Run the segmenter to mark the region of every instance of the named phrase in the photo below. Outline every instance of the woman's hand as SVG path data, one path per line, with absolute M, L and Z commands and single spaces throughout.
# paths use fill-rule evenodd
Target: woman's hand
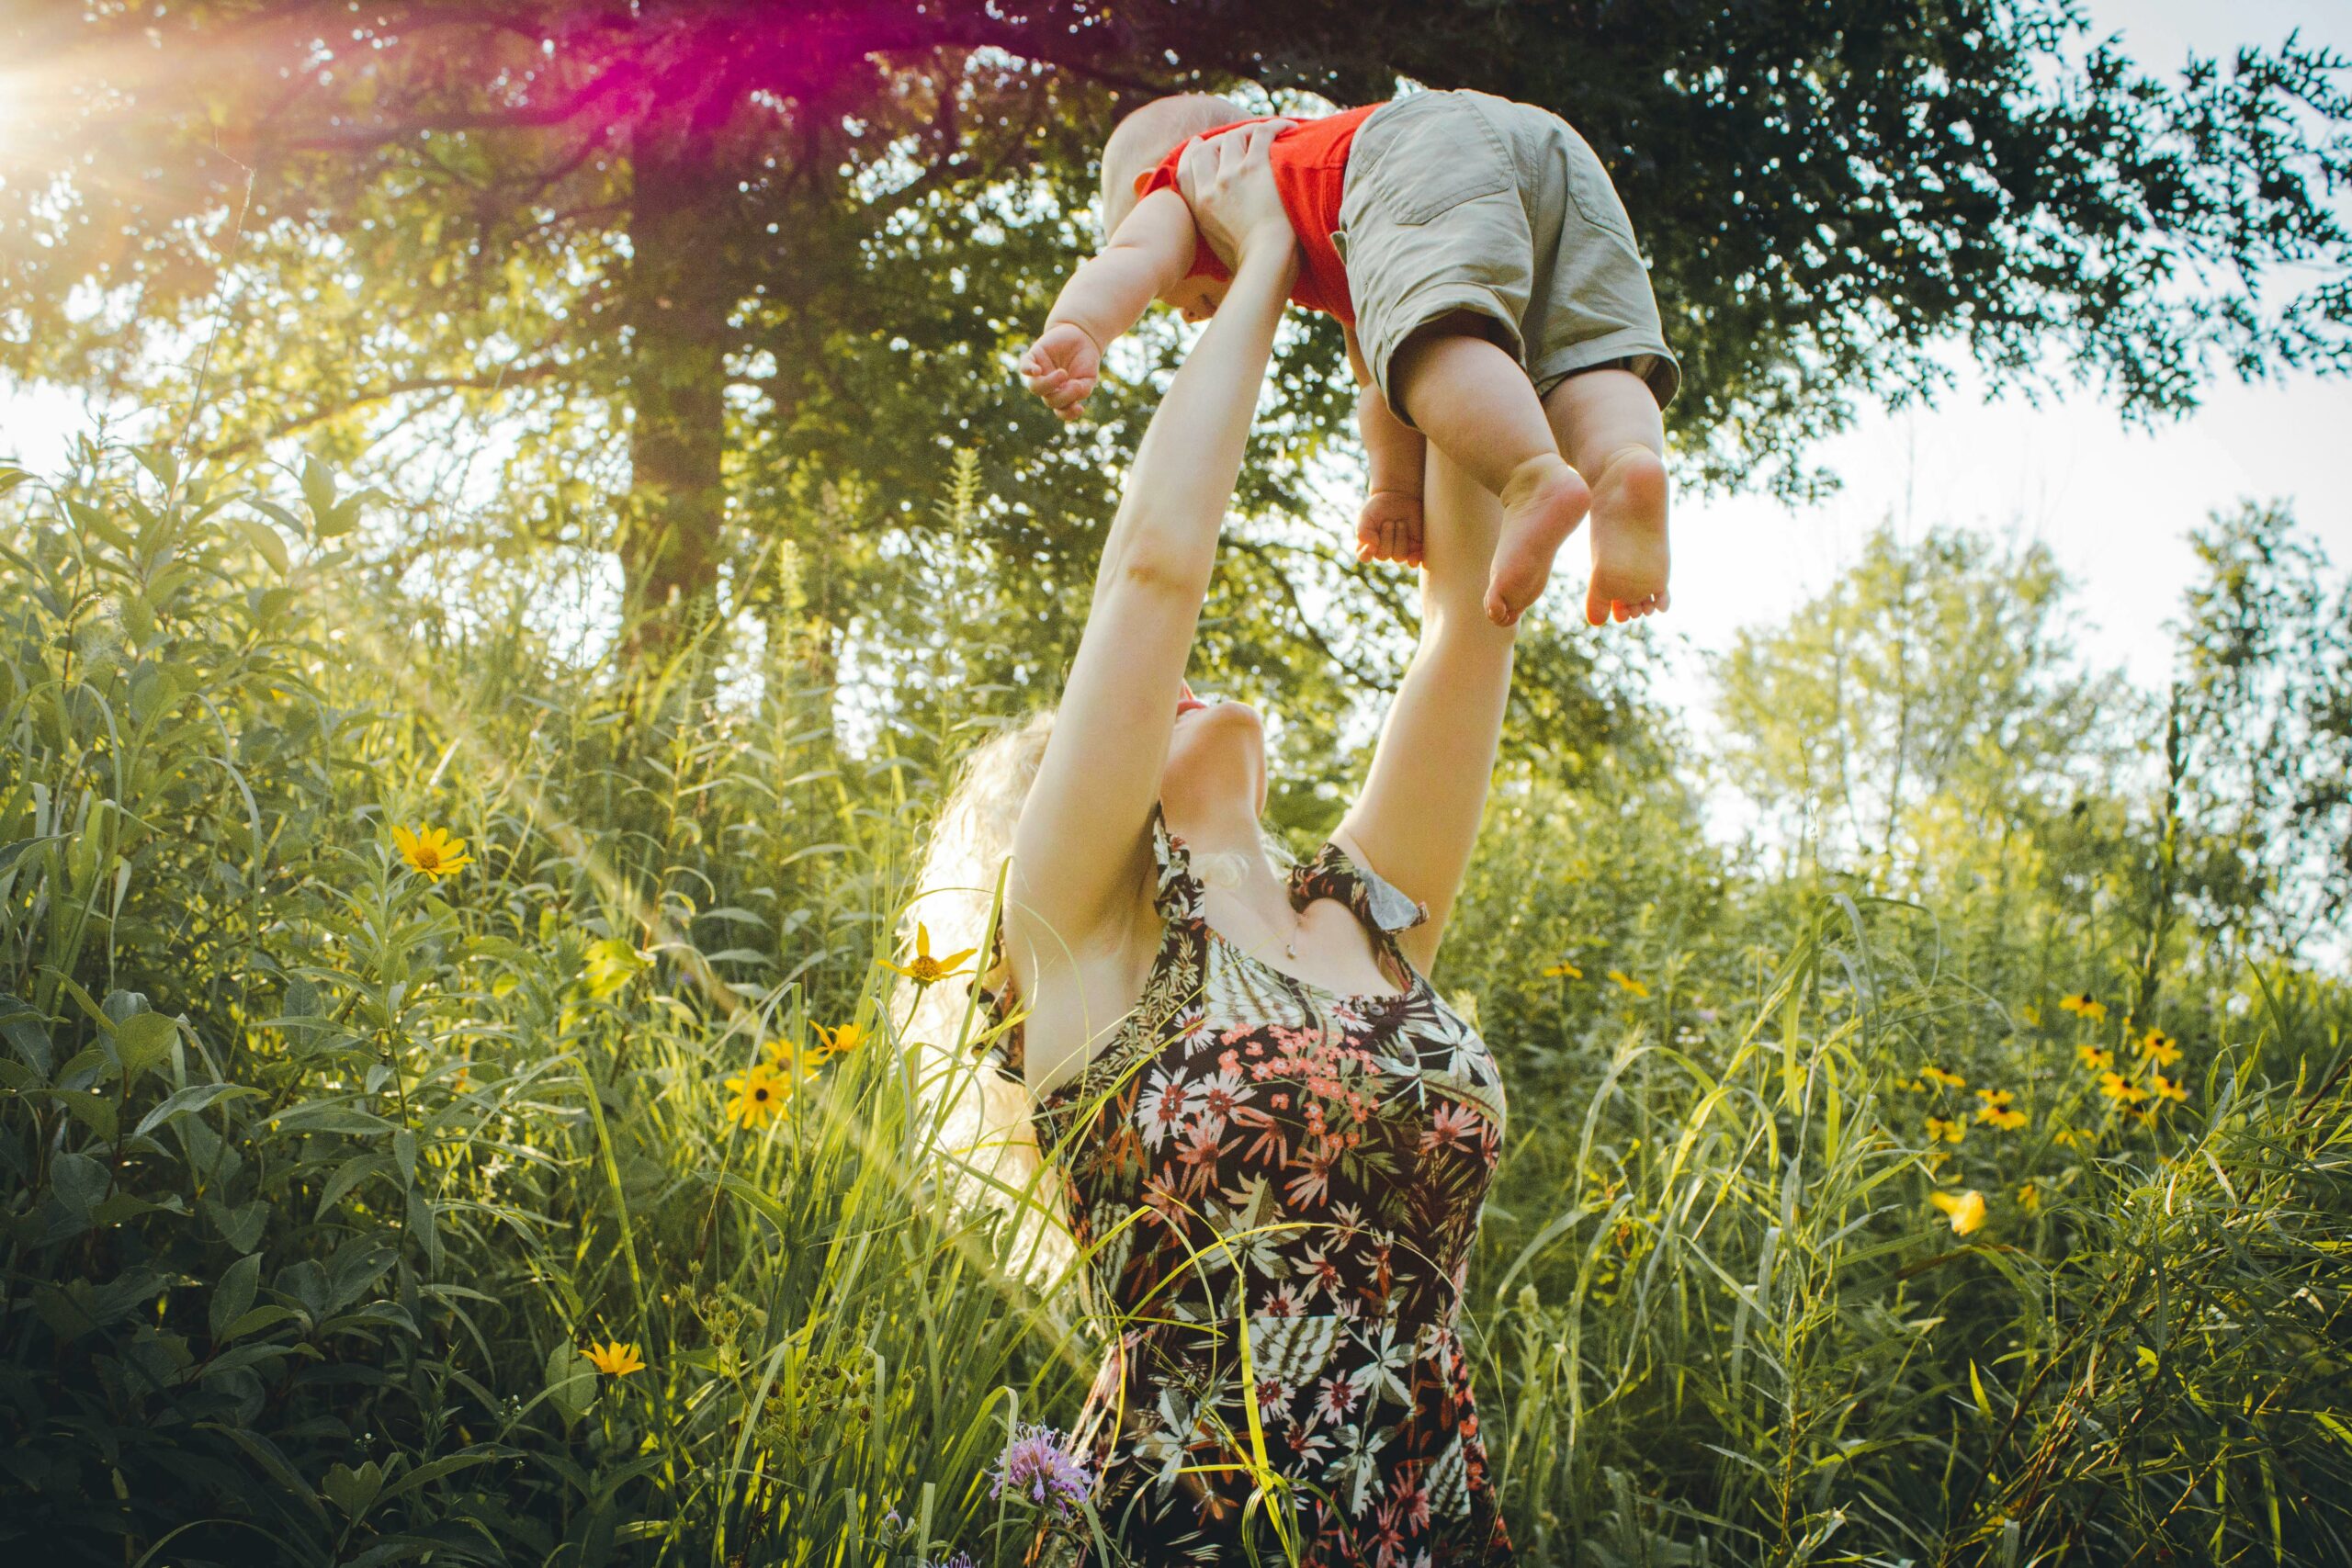
M 1241 258 L 1254 249 L 1280 244 L 1295 255 L 1296 241 L 1272 173 L 1270 149 L 1277 134 L 1295 122 L 1271 119 L 1189 143 L 1178 164 L 1178 185 L 1204 236 L 1227 265 L 1237 268 Z

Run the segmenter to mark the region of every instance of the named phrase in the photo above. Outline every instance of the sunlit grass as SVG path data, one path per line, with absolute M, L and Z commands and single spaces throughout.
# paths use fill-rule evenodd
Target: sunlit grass
M 963 713 L 874 726 L 866 751 L 841 748 L 783 652 L 721 702 L 692 647 L 635 682 L 571 669 L 514 627 L 428 635 L 299 513 L 253 513 L 149 454 L 148 468 L 18 494 L 0 534 L 0 950 L 7 1247 L 0 1284 L 0 1541 L 41 1536 L 74 1561 L 376 1560 L 863 1563 L 1012 1562 L 1092 1523 L 997 1485 L 1002 1454 L 1058 1472 L 1035 1445 L 1075 1416 L 1106 1330 L 940 1156 L 945 1075 L 971 1073 L 972 1009 L 944 1039 L 910 1038 L 901 987 L 945 984 L 974 954 L 924 929 L 912 868 Z M 1627 892 L 1608 868 L 1655 866 L 1661 840 L 1636 810 L 1570 814 L 1548 784 L 1507 794 L 1456 922 L 1446 984 L 1475 999 L 1507 1071 L 1513 1129 L 1468 1304 L 1481 1411 L 1514 1535 L 1530 1562 L 2131 1561 L 2153 1540 L 2216 1559 L 2321 1561 L 2345 1540 L 2352 1448 L 2329 1424 L 2345 1401 L 2347 1001 L 2338 982 L 2280 965 L 2217 988 L 2184 971 L 2161 1020 L 2132 1020 L 2102 986 L 2098 929 L 2069 926 L 1997 996 L 1946 966 L 1951 937 L 1905 907 L 1816 887 Z

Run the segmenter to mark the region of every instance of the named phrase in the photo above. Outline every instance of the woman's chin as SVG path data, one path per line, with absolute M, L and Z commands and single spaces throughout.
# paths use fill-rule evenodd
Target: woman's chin
M 1264 731 L 1260 715 L 1246 704 L 1226 701 L 1185 712 L 1176 723 L 1163 773 L 1161 796 L 1171 810 L 1182 815 L 1221 815 L 1231 808 L 1253 811 L 1265 787 Z

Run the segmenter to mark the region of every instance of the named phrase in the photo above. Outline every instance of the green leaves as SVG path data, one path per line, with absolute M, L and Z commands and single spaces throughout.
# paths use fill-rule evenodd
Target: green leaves
M 382 1486 L 383 1473 L 380 1466 L 371 1461 L 356 1469 L 338 1463 L 328 1473 L 321 1488 L 325 1496 L 356 1524 L 374 1503 Z
M 548 1356 L 545 1366 L 545 1395 L 568 1426 L 580 1420 L 594 1404 L 597 1391 L 595 1369 L 568 1339 L 557 1343 Z
M 176 1031 L 172 1021 L 153 1012 L 141 1010 L 124 1019 L 115 1027 L 114 1043 L 127 1079 L 133 1083 L 145 1073 L 162 1066 Z
M 208 1320 L 214 1341 L 223 1343 L 233 1337 L 231 1332 L 252 1306 L 258 1284 L 262 1258 L 257 1252 L 239 1259 L 230 1266 L 214 1288 L 208 1308 Z
M 288 577 L 291 569 L 289 554 L 283 536 L 266 523 L 239 516 L 231 522 L 280 577 Z
M 300 473 L 300 486 L 310 516 L 311 535 L 323 542 L 347 536 L 356 525 L 367 505 L 388 499 L 380 491 L 372 488 L 341 494 L 338 478 L 331 468 L 315 457 L 305 457 Z

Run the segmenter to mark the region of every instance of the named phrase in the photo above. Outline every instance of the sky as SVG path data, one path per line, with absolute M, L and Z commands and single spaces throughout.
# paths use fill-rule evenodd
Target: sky
M 2010 541 L 2045 543 L 2076 581 L 2083 617 L 2076 638 L 2086 652 L 2154 689 L 2167 680 L 2170 652 L 2164 629 L 2194 570 L 2188 536 L 2212 512 L 2247 500 L 2285 502 L 2340 568 L 2352 565 L 2352 383 L 2301 376 L 2267 385 L 2215 384 L 2196 414 L 2148 429 L 2132 428 L 2091 393 L 2075 390 L 2033 406 L 2018 397 L 1988 395 L 1980 378 L 1970 375 L 1935 408 L 1892 413 L 1873 408 L 1814 455 L 1844 482 L 1832 499 L 1794 508 L 1760 495 L 1688 494 L 1679 501 L 1672 526 L 1674 608 L 1656 623 L 1670 659 L 1660 694 L 1696 718 L 1706 709 L 1708 655 L 1727 648 L 1741 628 L 1782 621 L 1827 586 L 1872 529 L 1888 519 L 1913 535 L 1937 525 L 1981 528 Z M 2127 51 L 2146 68 L 2175 71 L 2191 51 L 2225 54 L 2240 43 L 2274 45 L 2299 28 L 2306 39 L 2352 54 L 2352 0 L 2096 0 L 2086 10 L 2099 33 L 2121 32 Z M 86 414 L 72 396 L 0 394 L 0 454 L 52 468 Z M 1555 576 L 1556 614 L 1582 595 L 1579 572 Z
M 2268 385 L 2214 384 L 2196 414 L 2145 429 L 2132 428 L 2092 393 L 2077 391 L 2031 406 L 2020 397 L 1987 396 L 1981 378 L 1969 376 L 1933 410 L 1871 411 L 1814 454 L 1844 482 L 1835 498 L 1795 509 L 1758 495 L 1685 496 L 1671 521 L 1673 608 L 1656 621 L 1676 656 L 1661 694 L 1695 713 L 1706 704 L 1705 655 L 1726 649 L 1742 627 L 1781 622 L 1826 588 L 1874 528 L 1890 519 L 1909 536 L 1939 524 L 1980 528 L 2006 540 L 2046 544 L 2075 581 L 2083 617 L 2076 641 L 2086 653 L 2154 690 L 2170 678 L 2169 645 L 2164 628 L 2195 572 L 2188 536 L 2211 513 L 2245 500 L 2285 502 L 2339 568 L 2352 568 L 2352 382 L 2299 376 Z M 2176 70 L 2191 51 L 2223 54 L 2240 44 L 2275 45 L 2299 27 L 2305 40 L 2352 54 L 2352 0 L 2098 0 L 2086 8 L 2098 32 L 2121 32 L 2127 51 L 2149 69 Z

